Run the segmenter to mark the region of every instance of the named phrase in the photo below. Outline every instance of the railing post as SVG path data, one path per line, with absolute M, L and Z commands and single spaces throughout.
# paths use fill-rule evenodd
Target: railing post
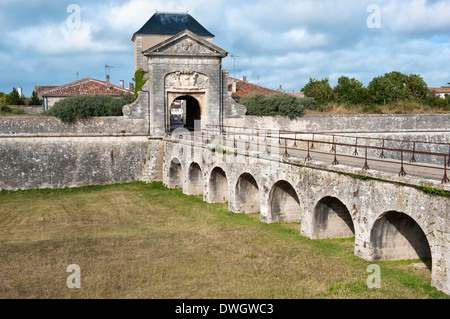
M 416 162 L 415 155 L 415 148 L 416 142 L 414 142 L 413 145 L 413 150 L 412 157 L 410 161 L 410 162 L 414 163 Z
M 385 158 L 384 151 L 385 143 L 385 139 L 383 139 L 382 150 L 381 154 L 380 154 L 379 158 L 383 159 Z
M 359 155 L 358 152 L 357 147 L 358 149 L 358 137 L 356 137 L 355 148 L 355 150 L 353 154 L 353 155 L 357 156 L 355 155 Z
M 334 162 L 333 160 L 332 165 L 338 165 L 339 163 L 337 160 L 337 148 L 333 143 L 334 155 Z
M 450 167 L 450 148 L 449 146 L 449 150 L 448 159 L 447 166 Z
M 444 174 L 443 178 L 441 182 L 443 184 L 448 183 L 449 181 L 447 174 L 447 155 L 444 155 Z
M 368 148 L 369 147 L 365 146 L 365 163 L 363 168 L 361 169 L 365 170 L 369 170 L 368 161 Z
M 289 157 L 289 155 L 287 149 L 287 140 L 288 139 L 284 138 L 285 143 L 284 144 L 285 151 L 283 157 Z
M 306 155 L 305 161 L 311 161 L 312 159 L 310 155 L 310 142 L 308 139 L 308 146 L 307 157 Z
M 404 169 L 403 153 L 403 149 L 401 152 L 401 169 L 399 173 L 399 176 L 405 176 L 407 175 Z

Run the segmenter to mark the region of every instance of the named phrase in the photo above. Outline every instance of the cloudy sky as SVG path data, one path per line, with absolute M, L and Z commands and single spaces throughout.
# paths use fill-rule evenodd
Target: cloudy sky
M 224 60 L 224 68 L 237 77 L 247 76 L 249 81 L 271 88 L 278 88 L 281 84 L 286 91 L 300 91 L 311 76 L 318 79 L 328 77 L 333 86 L 341 75 L 357 78 L 366 85 L 376 76 L 395 70 L 408 74 L 420 74 L 430 86 L 442 86 L 450 82 L 450 0 L 258 0 L 110 0 L 98 1 L 76 0 L 0 0 L 0 90 L 7 93 L 21 85 L 26 96 L 30 95 L 35 85 L 61 85 L 84 77 L 105 79 L 105 64 L 111 65 L 111 81 L 117 85 L 121 79 L 127 83 L 132 81 L 134 66 L 132 35 L 157 11 L 188 12 L 215 36 L 214 43 L 230 53 Z M 73 4 L 80 9 L 79 20 L 73 18 Z

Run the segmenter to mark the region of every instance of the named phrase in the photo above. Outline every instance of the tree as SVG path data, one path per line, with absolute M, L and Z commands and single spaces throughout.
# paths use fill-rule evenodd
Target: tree
M 315 99 L 319 104 L 324 104 L 328 102 L 332 102 L 334 99 L 334 92 L 329 83 L 329 79 L 327 78 L 320 80 L 314 78 L 310 78 L 309 81 L 302 90 L 306 97 L 311 97 Z
M 375 77 L 369 84 L 368 89 L 369 99 L 373 102 L 378 104 L 385 103 L 393 99 L 394 95 L 394 85 L 388 77 L 382 76 Z
M 343 76 L 338 79 L 338 82 L 334 89 L 335 100 L 340 103 L 358 104 L 362 103 L 366 100 L 367 96 L 367 89 L 363 87 L 363 83 L 359 81 L 354 78 L 350 78 Z
M 387 73 L 383 76 L 388 79 L 389 79 L 393 86 L 392 99 L 397 100 L 406 99 L 409 97 L 409 93 L 406 84 L 408 77 L 408 76 L 397 71 L 393 71 L 389 73 Z
M 14 86 L 12 90 L 6 97 L 6 104 L 9 105 L 25 105 L 25 103 L 23 97 L 21 97 L 15 87 Z
M 0 103 L 5 103 L 6 101 L 6 95 L 8 95 L 3 92 L 0 92 Z
M 410 98 L 423 100 L 424 99 L 425 99 L 428 93 L 427 84 L 420 75 L 412 74 L 410 74 L 406 79 L 406 88 L 408 92 Z
M 37 92 L 33 91 L 32 94 L 31 99 L 29 105 L 42 105 L 42 100 L 38 98 Z

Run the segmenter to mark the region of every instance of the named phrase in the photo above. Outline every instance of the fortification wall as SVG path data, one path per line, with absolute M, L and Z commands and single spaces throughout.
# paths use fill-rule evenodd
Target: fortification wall
M 78 136 L 82 135 L 101 136 L 120 136 L 139 135 L 148 136 L 148 124 L 145 119 L 131 119 L 123 117 L 96 117 L 80 120 L 73 123 L 65 123 L 54 117 L 33 115 L 7 116 L 0 116 L 0 137 L 37 136 L 35 137 L 50 136 Z
M 280 116 L 270 117 L 247 116 L 238 118 L 226 118 L 223 125 L 233 126 L 263 128 L 317 133 L 322 132 L 349 133 L 386 133 L 399 132 L 403 133 L 410 132 L 450 132 L 450 114 L 360 114 L 330 115 L 306 115 L 301 118 L 295 119 Z
M 144 120 L 126 119 L 119 117 L 87 119 L 73 123 L 64 123 L 55 118 L 46 116 L 2 116 L 0 120 L 0 189 L 14 190 L 22 189 L 58 188 L 140 181 L 148 179 L 145 174 L 150 174 L 144 165 L 151 156 L 147 152 L 151 149 Z

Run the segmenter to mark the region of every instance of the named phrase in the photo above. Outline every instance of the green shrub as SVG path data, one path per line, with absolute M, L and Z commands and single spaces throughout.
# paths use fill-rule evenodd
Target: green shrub
M 8 106 L 4 105 L 0 105 L 0 113 L 12 113 L 12 108 L 11 108 Z
M 299 98 L 299 101 L 302 106 L 303 104 L 303 108 L 305 109 L 312 110 L 316 110 L 318 106 L 318 104 L 316 100 L 314 98 L 310 97 L 306 97 L 302 98 Z
M 119 98 L 115 98 L 108 96 L 101 95 L 83 96 L 77 96 L 58 101 L 52 108 L 45 113 L 45 114 L 57 117 L 64 122 L 71 122 L 75 120 L 95 116 L 122 116 L 122 110 L 123 106 L 132 103 L 134 100 L 134 96 L 127 94 L 122 96 Z
M 247 114 L 250 115 L 263 116 L 264 112 L 265 112 L 264 108 L 266 107 L 262 106 L 265 104 L 266 99 L 266 95 L 264 95 L 260 93 L 256 93 L 254 94 L 246 95 L 239 100 L 239 103 L 246 106 L 247 108 Z
M 135 97 L 139 96 L 138 95 L 138 92 L 142 91 L 142 88 L 145 83 L 146 83 L 147 79 L 145 79 L 145 76 L 146 72 L 142 69 L 138 69 L 135 73 L 134 79 L 135 81 Z
M 259 93 L 255 93 L 243 97 L 239 102 L 247 107 L 247 114 L 257 116 L 273 116 L 278 115 L 287 116 L 293 118 L 303 116 L 303 112 L 305 105 L 311 108 L 315 107 L 315 103 L 314 99 L 308 99 L 306 100 L 285 94 L 278 94 L 266 95 Z

